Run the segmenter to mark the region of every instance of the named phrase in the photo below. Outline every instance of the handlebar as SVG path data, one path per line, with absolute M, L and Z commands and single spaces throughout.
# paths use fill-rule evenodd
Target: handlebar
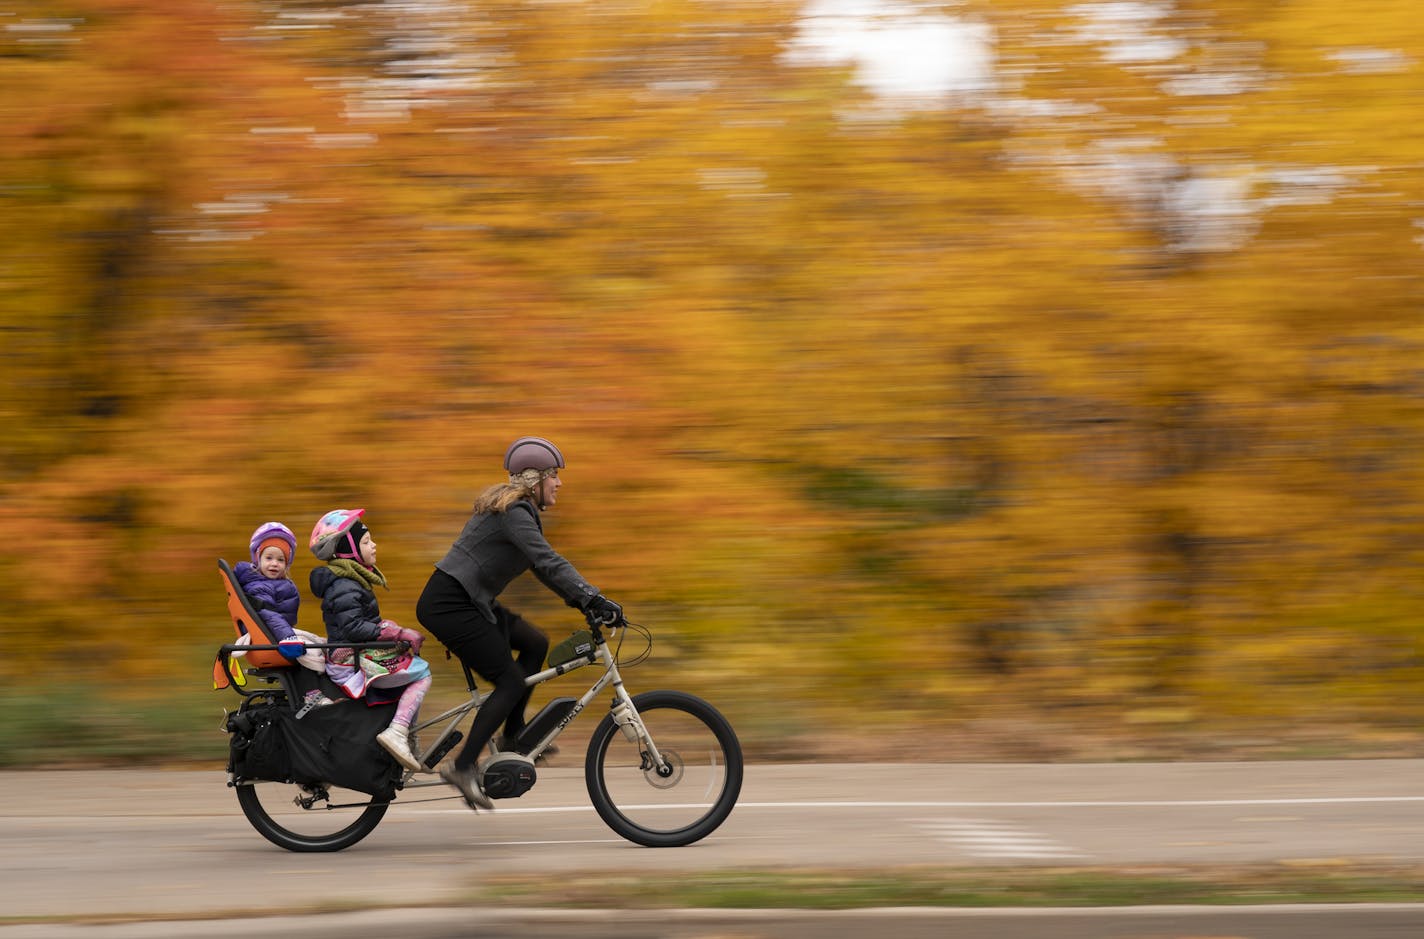
M 291 640 L 300 643 L 306 649 L 331 649 L 348 648 L 371 649 L 395 649 L 410 645 L 405 640 L 375 640 L 364 642 L 356 641 L 316 643 L 303 642 L 299 640 Z M 244 644 L 226 644 L 220 647 L 220 651 L 281 651 L 279 644 Z
M 599 616 L 586 612 L 585 618 L 596 643 L 601 645 L 606 641 L 603 632 L 604 627 L 619 628 L 627 626 L 628 622 L 625 616 L 621 613 Z

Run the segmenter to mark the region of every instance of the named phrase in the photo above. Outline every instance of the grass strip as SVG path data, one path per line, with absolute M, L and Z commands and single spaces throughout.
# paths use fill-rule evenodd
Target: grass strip
M 1323 860 L 1223 867 L 1163 866 L 1115 867 L 909 868 L 892 871 L 748 870 L 642 875 L 577 874 L 543 878 L 502 876 L 485 879 L 472 902 L 513 906 L 598 908 L 823 909 L 828 910 L 880 907 L 1085 907 L 1155 905 L 1227 905 L 1309 903 L 1424 902 L 1424 865 Z

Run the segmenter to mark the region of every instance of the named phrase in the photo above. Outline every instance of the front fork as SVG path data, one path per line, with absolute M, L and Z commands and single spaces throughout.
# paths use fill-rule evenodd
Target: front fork
M 629 694 L 624 687 L 612 654 L 606 644 L 600 647 L 600 656 L 608 667 L 608 676 L 611 681 L 613 697 L 610 709 L 610 716 L 626 740 L 639 746 L 641 766 L 642 771 L 656 773 L 659 777 L 666 778 L 672 775 L 675 770 L 658 750 Z

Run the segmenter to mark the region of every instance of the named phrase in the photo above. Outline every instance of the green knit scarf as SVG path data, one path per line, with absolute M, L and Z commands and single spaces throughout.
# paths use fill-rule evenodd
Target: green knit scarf
M 328 566 L 335 575 L 358 581 L 369 587 L 379 586 L 389 589 L 385 575 L 376 568 L 369 568 L 351 559 L 342 558 L 329 561 Z

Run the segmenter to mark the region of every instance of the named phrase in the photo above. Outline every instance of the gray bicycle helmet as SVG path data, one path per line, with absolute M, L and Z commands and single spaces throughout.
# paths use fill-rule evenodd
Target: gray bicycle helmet
M 565 463 L 561 453 L 555 445 L 546 439 L 532 436 L 518 438 L 508 447 L 504 460 L 504 467 L 513 476 L 531 469 L 544 473 L 551 470 L 564 468 Z

